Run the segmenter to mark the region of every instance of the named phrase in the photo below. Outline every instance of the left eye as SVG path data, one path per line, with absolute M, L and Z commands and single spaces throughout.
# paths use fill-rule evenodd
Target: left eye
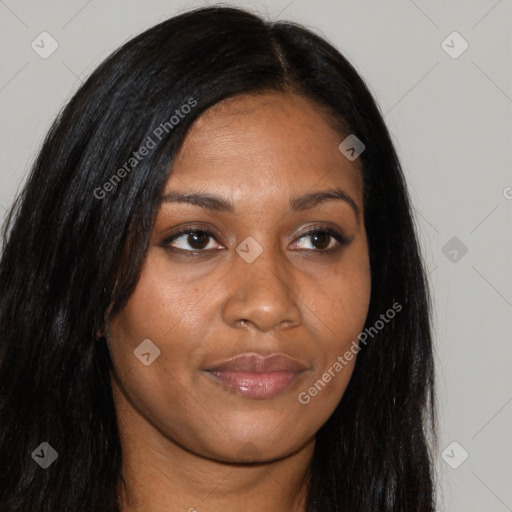
M 339 234 L 328 230 L 323 229 L 321 230 L 315 230 L 305 234 L 301 236 L 298 240 L 301 240 L 309 238 L 311 240 L 310 247 L 299 247 L 299 249 L 323 251 L 327 251 L 336 248 L 337 246 L 344 245 L 346 242 L 343 237 Z

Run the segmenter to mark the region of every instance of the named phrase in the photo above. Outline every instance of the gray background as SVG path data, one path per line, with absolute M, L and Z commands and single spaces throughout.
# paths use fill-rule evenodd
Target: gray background
M 511 142 L 512 85 L 511 36 L 512 5 L 510 0 L 454 1 L 402 0 L 398 1 L 264 0 L 230 3 L 245 6 L 274 18 L 288 19 L 304 23 L 332 41 L 358 69 L 377 99 L 397 147 L 408 180 L 434 295 L 436 351 L 441 432 L 440 449 L 436 457 L 444 508 L 447 512 L 512 512 L 512 402 L 511 341 L 512 337 L 511 222 L 512 201 Z M 0 213 L 2 217 L 25 178 L 51 121 L 89 73 L 113 50 L 137 33 L 188 8 L 215 3 L 153 0 L 136 1 L 62 0 L 0 0 L 0 108 L 1 114 Z M 40 57 L 30 45 L 44 30 L 50 33 L 60 46 L 47 60 Z M 459 53 L 463 43 L 449 34 L 456 30 L 470 46 L 455 59 L 444 50 Z M 457 469 L 452 469 L 461 461 L 465 451 L 470 455 Z

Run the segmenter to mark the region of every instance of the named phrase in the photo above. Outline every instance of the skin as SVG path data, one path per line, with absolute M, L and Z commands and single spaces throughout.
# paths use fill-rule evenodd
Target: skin
M 209 210 L 193 204 L 166 202 L 159 209 L 142 275 L 126 307 L 113 319 L 108 339 L 114 365 L 112 384 L 122 443 L 124 484 L 118 484 L 123 512 L 144 511 L 248 511 L 284 512 L 305 510 L 307 471 L 314 450 L 315 434 L 336 408 L 347 386 L 355 364 L 355 356 L 306 406 L 298 401 L 298 393 L 308 390 L 351 344 L 363 328 L 368 310 L 371 284 L 367 241 L 363 218 L 363 191 L 358 159 L 351 162 L 337 148 L 344 137 L 335 130 L 321 107 L 292 93 L 269 93 L 233 97 L 210 108 L 194 123 L 174 161 L 164 193 L 213 193 L 233 203 L 237 214 Z M 278 395 L 265 399 L 246 398 L 228 389 L 203 371 L 206 366 L 246 352 L 284 353 L 304 363 L 307 368 L 292 386 Z M 304 211 L 289 211 L 289 198 L 339 187 L 356 203 L 358 214 L 346 201 L 330 199 Z M 148 338 L 160 349 L 160 355 L 147 367 L 134 354 L 135 348 Z M 342 247 L 336 239 L 326 234 L 317 239 L 302 232 L 324 224 L 343 231 L 350 242 Z M 164 245 L 170 236 L 188 227 L 213 229 L 216 237 L 198 241 L 185 233 L 169 243 L 175 252 Z M 264 251 L 250 264 L 235 249 L 248 237 L 255 239 Z M 187 256 L 193 248 L 203 252 L 196 257 Z M 326 248 L 339 248 L 328 255 Z

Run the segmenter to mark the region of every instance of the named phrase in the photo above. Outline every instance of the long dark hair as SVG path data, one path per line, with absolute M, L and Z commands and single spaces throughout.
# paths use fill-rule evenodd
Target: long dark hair
M 350 63 L 331 44 L 300 25 L 287 22 L 269 22 L 250 12 L 228 7 L 208 7 L 187 12 L 163 22 L 124 44 L 97 68 L 61 112 L 48 133 L 28 180 L 6 219 L 0 270 L 0 501 L 7 511 L 118 511 L 116 486 L 121 474 L 122 453 L 110 384 L 111 361 L 105 338 L 97 339 L 97 332 L 108 329 L 109 320 L 125 305 L 138 280 L 156 213 L 172 160 L 192 122 L 211 106 L 233 95 L 271 91 L 294 91 L 326 109 L 340 130 L 340 143 L 347 134 L 355 134 L 367 147 L 360 157 L 364 184 L 364 218 L 369 244 L 372 284 L 366 328 L 373 326 L 395 301 L 403 308 L 360 352 L 350 383 L 335 412 L 317 434 L 309 481 L 307 511 L 432 512 L 436 506 L 431 448 L 435 439 L 434 378 L 429 294 L 403 174 L 385 123 L 366 85 Z M 32 452 L 45 441 L 59 453 L 57 459 L 46 471 L 33 461 Z M 157 146 L 135 163 L 133 152 L 148 144 L 149 136 Z M 176 109 L 187 114 L 171 121 Z

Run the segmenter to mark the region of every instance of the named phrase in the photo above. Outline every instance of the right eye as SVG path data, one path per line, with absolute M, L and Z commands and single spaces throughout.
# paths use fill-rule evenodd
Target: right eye
M 207 250 L 214 250 L 215 246 L 209 246 L 208 240 L 211 239 L 216 240 L 215 235 L 213 232 L 203 227 L 204 228 L 188 228 L 174 234 L 163 241 L 164 246 L 175 250 L 192 253 L 204 252 Z

